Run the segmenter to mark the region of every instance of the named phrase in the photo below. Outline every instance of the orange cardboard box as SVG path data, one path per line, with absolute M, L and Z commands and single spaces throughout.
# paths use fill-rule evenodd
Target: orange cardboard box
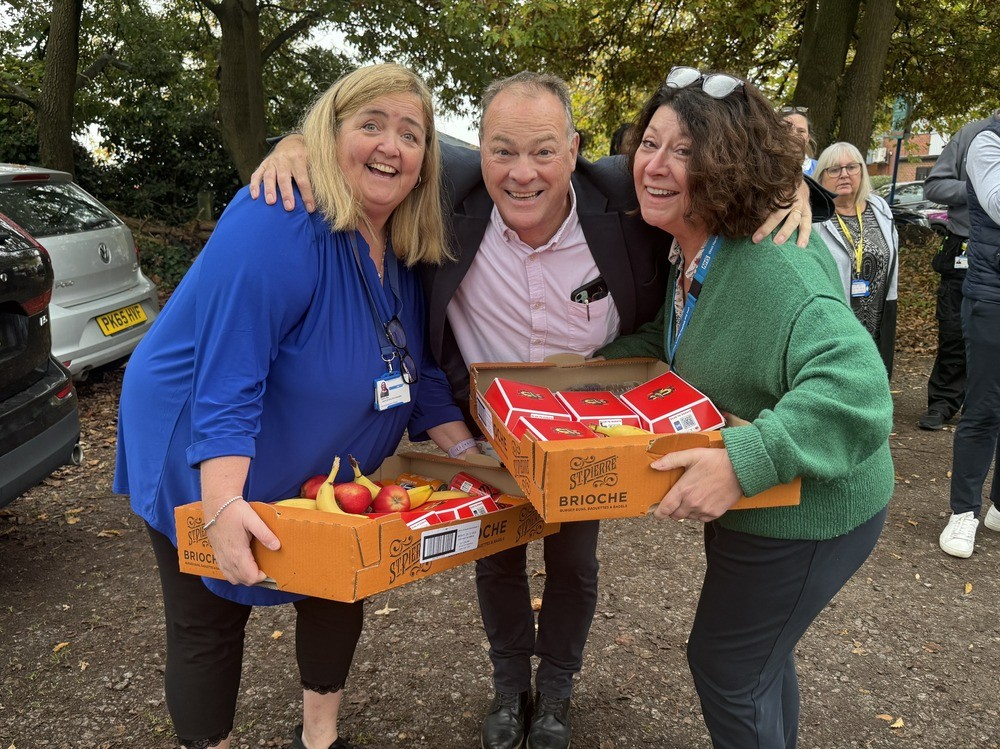
M 427 528 L 410 529 L 398 515 L 374 519 L 254 502 L 250 505 L 281 540 L 281 549 L 271 552 L 255 541 L 251 549 L 260 568 L 270 577 L 262 585 L 276 589 L 340 601 L 351 602 L 408 583 L 556 532 L 558 524 L 545 524 L 506 471 L 499 467 L 472 465 L 468 462 L 418 453 L 407 453 L 387 458 L 372 480 L 390 480 L 407 471 L 447 481 L 461 470 L 501 489 L 504 508 L 488 515 L 433 525 Z M 178 553 L 181 572 L 222 579 L 204 531 L 200 501 L 175 508 L 178 535 Z
M 471 365 L 471 406 L 477 422 L 522 491 L 548 523 L 641 516 L 655 506 L 682 474 L 682 469 L 666 472 L 654 471 L 649 464 L 662 454 L 697 447 L 724 448 L 721 433 L 716 430 L 665 435 L 608 436 L 591 440 L 537 441 L 527 434 L 516 438 L 482 396 L 496 378 L 506 378 L 562 391 L 576 389 L 630 389 L 668 371 L 667 365 L 654 359 L 631 359 L 585 362 L 577 357 L 555 357 L 553 361 L 538 363 L 494 363 Z M 734 510 L 799 504 L 800 479 L 790 483 L 774 487 L 753 497 L 740 499 Z

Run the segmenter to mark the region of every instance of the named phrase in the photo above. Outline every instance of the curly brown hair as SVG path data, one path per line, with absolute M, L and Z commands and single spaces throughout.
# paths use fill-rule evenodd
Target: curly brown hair
M 790 206 L 802 175 L 801 143 L 775 111 L 773 105 L 754 87 L 747 83 L 719 100 L 703 92 L 699 81 L 684 88 L 662 87 L 648 100 L 639 114 L 626 145 L 629 170 L 634 171 L 636 151 L 653 116 L 660 107 L 667 106 L 674 110 L 692 142 L 687 174 L 690 206 L 686 221 L 699 219 L 711 233 L 733 238 L 750 236 L 773 212 Z

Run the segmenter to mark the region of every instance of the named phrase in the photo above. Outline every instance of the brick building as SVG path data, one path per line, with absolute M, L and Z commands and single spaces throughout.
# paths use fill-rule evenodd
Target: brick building
M 903 182 L 925 179 L 947 141 L 940 133 L 923 133 L 913 135 L 908 139 L 902 141 L 902 149 L 898 167 L 897 182 Z M 896 138 L 884 137 L 879 147 L 868 152 L 868 171 L 871 176 L 881 175 L 892 176 L 896 149 L 900 142 Z

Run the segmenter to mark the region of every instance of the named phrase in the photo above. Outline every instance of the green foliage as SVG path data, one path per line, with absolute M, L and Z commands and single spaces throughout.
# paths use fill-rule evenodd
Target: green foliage
M 873 190 L 883 186 L 893 181 L 891 175 L 876 175 L 871 177 L 870 176 L 871 186 Z
M 161 294 L 170 294 L 190 267 L 198 253 L 198 249 L 170 243 L 133 231 L 136 242 L 139 248 L 142 267 L 144 272 L 157 286 Z

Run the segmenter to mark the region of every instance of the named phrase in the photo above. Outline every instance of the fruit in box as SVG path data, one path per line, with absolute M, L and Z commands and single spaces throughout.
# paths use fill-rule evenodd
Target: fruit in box
M 281 500 L 274 503 L 275 505 L 299 508 L 304 509 L 317 510 L 316 501 L 313 499 L 300 497 Z
M 300 498 L 315 500 L 320 486 L 323 484 L 327 477 L 326 475 L 315 475 L 304 482 L 300 489 Z
M 410 498 L 407 490 L 400 486 L 392 484 L 383 487 L 376 495 L 371 505 L 373 512 L 383 513 L 390 512 L 402 512 L 410 509 Z
M 368 488 L 355 482 L 346 482 L 334 485 L 334 493 L 337 504 L 346 512 L 353 514 L 364 514 L 371 506 L 374 500 Z

